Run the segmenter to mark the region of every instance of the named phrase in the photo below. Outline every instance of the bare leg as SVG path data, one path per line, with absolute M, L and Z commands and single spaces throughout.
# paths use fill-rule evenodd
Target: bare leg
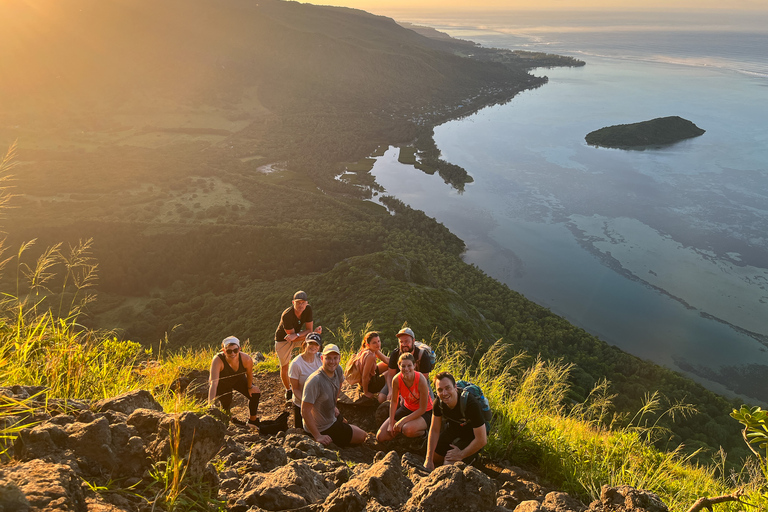
M 388 429 L 390 421 L 388 417 L 378 431 L 376 435 L 376 440 L 379 442 L 384 442 L 392 440 L 395 437 L 390 434 Z
M 353 445 L 361 444 L 366 441 L 367 436 L 366 432 L 354 425 L 351 426 L 353 430 L 353 434 L 352 438 L 350 442 Z
M 282 365 L 280 368 L 280 377 L 286 390 L 290 390 L 291 388 L 290 381 L 288 373 L 289 364 L 285 364 L 287 365 Z

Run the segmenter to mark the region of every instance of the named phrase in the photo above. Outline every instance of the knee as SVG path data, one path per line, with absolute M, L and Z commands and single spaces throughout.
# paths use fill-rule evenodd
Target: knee
M 415 422 L 409 422 L 404 425 L 402 429 L 402 433 L 407 437 L 415 437 L 419 435 L 424 430 L 418 428 L 418 425 L 414 425 Z

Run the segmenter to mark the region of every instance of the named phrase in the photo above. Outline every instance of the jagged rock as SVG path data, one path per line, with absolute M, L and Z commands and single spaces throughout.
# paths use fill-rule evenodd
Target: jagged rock
M 408 477 L 412 482 L 416 482 L 421 478 L 428 476 L 430 473 L 423 464 L 425 458 L 410 452 L 405 452 L 401 458 L 401 465 L 404 469 Z
M 541 505 L 546 510 L 550 512 L 583 512 L 587 507 L 578 500 L 563 492 L 549 492 L 546 496 Z
M 0 469 L 0 509 L 5 511 L 24 512 L 30 511 L 41 512 L 86 512 L 86 505 L 81 485 L 81 480 L 70 467 L 62 464 L 52 464 L 37 459 L 17 465 Z
M 274 511 L 292 509 L 323 501 L 330 494 L 321 476 L 301 462 L 291 461 L 288 464 L 266 475 L 254 473 L 245 476 L 241 486 L 241 494 L 233 500 L 235 505 L 256 506 L 266 510 Z
M 285 450 L 281 447 L 272 445 L 266 445 L 264 446 L 256 447 L 251 453 L 250 458 L 258 463 L 262 469 L 263 472 L 268 472 L 278 467 L 283 466 L 287 463 L 287 458 Z
M 157 402 L 149 391 L 143 390 L 135 390 L 121 394 L 117 396 L 99 401 L 92 405 L 96 411 L 105 411 L 110 410 L 119 412 L 130 415 L 137 409 L 148 409 L 163 412 L 162 406 Z
M 23 461 L 27 461 L 35 459 L 41 459 L 48 462 L 59 462 L 60 458 L 59 451 L 64 448 L 66 441 L 66 433 L 57 425 L 48 423 L 31 428 L 22 429 L 14 443 L 14 453 L 17 458 Z
M 366 507 L 367 499 L 359 494 L 353 487 L 345 486 L 333 492 L 326 500 L 323 507 L 323 512 L 362 512 Z
M 629 486 L 610 487 L 606 485 L 601 488 L 601 498 L 591 503 L 588 510 L 590 512 L 627 512 L 631 511 L 636 512 L 668 512 L 668 508 L 656 494 L 643 490 L 639 490 Z
M 352 477 L 342 488 L 353 489 L 367 501 L 375 499 L 380 503 L 387 506 L 398 507 L 407 500 L 413 484 L 404 476 L 398 454 L 392 450 L 383 459 L 375 463 L 365 471 Z
M 427 477 L 422 479 L 413 489 L 411 496 L 406 505 L 406 510 L 417 510 L 425 512 L 441 512 L 451 509 L 470 511 L 481 511 L 492 510 L 496 508 L 496 487 L 494 482 L 476 468 L 461 463 L 454 465 L 440 466 Z
M 83 473 L 90 476 L 99 474 L 105 471 L 111 473 L 117 468 L 118 460 L 112 448 L 112 440 L 109 422 L 106 418 L 102 417 L 88 423 L 75 422 L 65 426 L 67 449 L 73 453 Z
M 135 427 L 140 437 L 146 439 L 153 435 L 157 430 L 159 422 L 166 416 L 164 413 L 150 409 L 144 409 L 140 408 L 135 410 L 131 413 L 126 421 L 127 424 Z
M 187 474 L 194 478 L 202 476 L 208 463 L 219 451 L 223 445 L 226 432 L 226 425 L 211 416 L 207 415 L 200 417 L 190 412 L 185 412 L 179 415 L 162 415 L 150 440 L 147 444 L 147 454 L 155 461 L 164 461 L 170 457 L 173 449 L 177 450 L 178 456 L 185 458 L 187 462 Z M 174 448 L 174 439 L 178 434 L 178 445 Z M 134 417 L 133 413 L 129 419 Z
M 525 500 L 518 505 L 514 508 L 514 512 L 543 512 L 540 501 L 535 500 Z

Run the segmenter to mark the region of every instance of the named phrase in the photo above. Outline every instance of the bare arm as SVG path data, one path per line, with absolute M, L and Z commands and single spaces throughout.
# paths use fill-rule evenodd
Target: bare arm
M 211 365 L 209 372 L 209 380 L 208 403 L 209 406 L 212 406 L 216 395 L 217 387 L 221 370 L 223 366 L 218 356 L 214 356 Z
M 485 424 L 484 424 L 479 427 L 473 428 L 474 438 L 467 447 L 461 450 L 454 446 L 446 453 L 445 460 L 447 463 L 451 463 L 466 459 L 480 450 L 487 444 L 487 434 Z
M 389 422 L 388 426 L 388 430 L 393 437 L 398 431 L 396 428 L 395 416 L 398 405 L 399 391 L 399 379 L 395 378 L 392 381 L 392 387 L 390 391 L 392 398 L 390 402 Z
M 395 369 L 389 368 L 385 376 L 389 392 L 388 393 L 387 399 L 390 400 L 392 399 L 392 392 L 393 378 L 396 373 Z
M 307 322 L 305 325 L 305 329 L 297 333 L 292 329 L 285 329 L 286 335 L 285 340 L 290 342 L 297 341 L 303 341 L 306 337 L 306 335 L 312 332 L 315 332 L 319 334 L 322 332 L 322 326 L 313 329 L 313 322 Z
M 390 358 L 384 354 L 382 354 L 384 353 L 380 350 L 376 352 L 376 357 L 382 361 L 387 364 L 389 364 L 389 362 Z
M 376 363 L 376 356 L 372 357 L 368 354 L 366 354 L 364 361 L 363 367 L 361 373 L 361 386 L 363 390 L 363 394 L 367 396 L 373 396 L 373 394 L 368 391 L 368 387 L 373 371 L 374 367 Z
M 299 398 L 302 396 L 303 387 L 300 383 L 298 379 L 294 378 L 290 378 L 291 387 L 293 392 L 293 396 Z
M 260 391 L 257 386 L 255 386 L 253 382 L 254 378 L 253 373 L 253 367 L 254 365 L 253 360 L 248 354 L 243 354 L 243 365 L 246 371 L 247 385 L 250 395 L 254 391 L 258 394 Z
M 302 402 L 301 408 L 302 418 L 307 429 L 316 441 L 319 442 L 325 446 L 327 446 L 333 441 L 329 436 L 321 434 L 318 429 L 314 418 L 312 415 L 314 404 L 306 402 Z
M 434 458 L 436 447 L 438 443 L 442 424 L 442 417 L 433 415 L 430 428 L 428 435 L 427 451 L 425 463 L 426 468 L 431 470 L 434 469 Z

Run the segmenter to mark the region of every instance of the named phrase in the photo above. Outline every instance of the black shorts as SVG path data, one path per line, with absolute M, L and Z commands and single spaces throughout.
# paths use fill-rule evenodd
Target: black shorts
M 368 385 L 368 391 L 373 393 L 377 393 L 381 391 L 384 386 L 385 386 L 386 382 L 384 375 L 380 375 L 377 368 L 375 375 L 370 378 Z
M 473 430 L 469 425 L 461 426 L 455 422 L 446 419 L 448 426 L 440 436 L 438 442 L 435 453 L 443 457 L 446 455 L 447 451 L 451 449 L 450 445 L 454 445 L 461 449 L 466 448 L 475 438 Z M 464 462 L 471 463 L 474 459 L 482 450 L 464 459 Z
M 321 432 L 321 434 L 330 436 L 333 441 L 337 446 L 342 447 L 349 446 L 353 436 L 353 430 L 351 426 L 343 421 L 342 416 L 339 416 L 334 424 L 327 429 Z
M 396 410 L 395 415 L 395 421 L 399 420 L 407 416 L 413 412 L 401 404 Z M 428 410 L 421 416 L 424 420 L 428 430 L 431 424 L 432 414 L 432 410 Z

